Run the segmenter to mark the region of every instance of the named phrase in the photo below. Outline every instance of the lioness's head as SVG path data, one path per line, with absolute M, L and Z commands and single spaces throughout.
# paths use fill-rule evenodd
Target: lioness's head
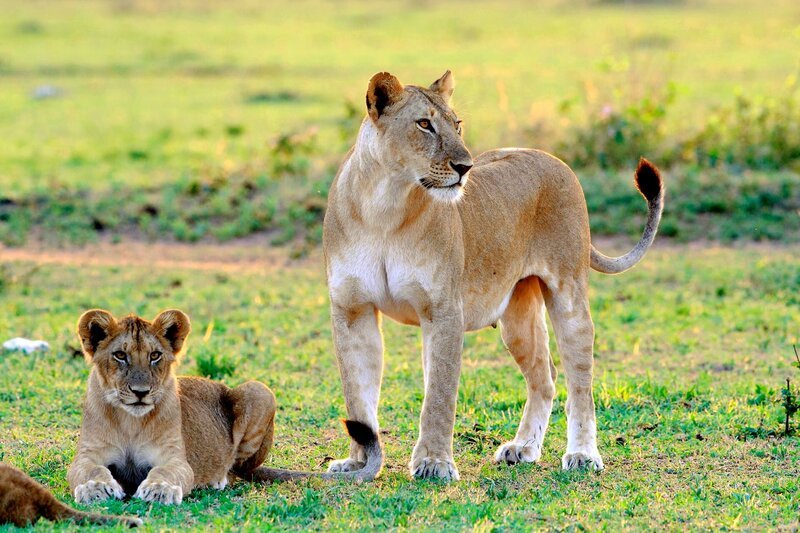
M 77 330 L 86 359 L 95 366 L 101 383 L 103 397 L 111 406 L 120 407 L 133 416 L 142 416 L 148 413 L 163 399 L 164 395 L 174 391 L 175 381 L 173 369 L 186 337 L 190 331 L 190 321 L 187 315 L 178 310 L 163 311 L 151 322 L 132 315 L 117 320 L 108 311 L 96 309 L 85 312 L 78 321 Z
M 371 78 L 366 96 L 368 118 L 375 131 L 374 138 L 370 139 L 369 152 L 384 165 L 393 170 L 401 179 L 412 180 L 426 189 L 436 198 L 444 200 L 456 200 L 460 197 L 470 169 L 473 165 L 472 158 L 462 139 L 461 122 L 449 106 L 449 101 L 454 89 L 453 75 L 448 71 L 427 88 L 411 85 L 403 86 L 395 76 L 385 72 L 376 74 Z

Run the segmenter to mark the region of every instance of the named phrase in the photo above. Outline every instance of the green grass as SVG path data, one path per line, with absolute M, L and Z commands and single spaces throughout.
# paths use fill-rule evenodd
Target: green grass
M 541 464 L 506 467 L 491 465 L 490 457 L 497 445 L 513 436 L 524 402 L 524 381 L 492 328 L 466 336 L 456 424 L 455 455 L 463 480 L 449 485 L 409 480 L 406 465 L 415 439 L 422 396 L 419 331 L 385 321 L 386 361 L 380 420 L 385 431 L 386 469 L 376 482 L 359 485 L 312 480 L 263 487 L 240 482 L 222 492 L 196 490 L 178 508 L 132 501 L 95 504 L 92 509 L 141 515 L 151 529 L 366 529 L 385 527 L 415 530 L 576 529 L 769 529 L 796 524 L 800 505 L 800 438 L 739 438 L 747 427 L 781 430 L 780 388 L 788 376 L 799 386 L 800 371 L 792 367 L 792 344 L 800 341 L 800 263 L 797 248 L 749 247 L 737 250 L 692 246 L 655 249 L 634 271 L 615 278 L 593 274 L 591 300 L 597 330 L 595 391 L 601 452 L 608 468 L 603 473 L 561 472 L 559 461 L 565 446 L 564 381 L 559 375 L 557 398 Z M 320 263 L 312 260 L 302 267 L 267 270 L 244 268 L 221 272 L 183 268 L 79 266 L 60 264 L 6 263 L 0 271 L 0 337 L 25 336 L 49 340 L 53 350 L 44 354 L 0 353 L 0 459 L 23 468 L 67 502 L 66 469 L 74 454 L 88 369 L 75 350 L 74 324 L 82 310 L 102 306 L 118 314 L 133 312 L 151 317 L 164 307 L 180 307 L 190 314 L 194 326 L 182 372 L 194 374 L 205 365 L 231 385 L 256 377 L 274 389 L 279 403 L 274 452 L 267 461 L 270 466 L 322 470 L 325 459 L 345 455 L 348 443 L 338 421 L 345 413 L 330 335 L 326 291 Z

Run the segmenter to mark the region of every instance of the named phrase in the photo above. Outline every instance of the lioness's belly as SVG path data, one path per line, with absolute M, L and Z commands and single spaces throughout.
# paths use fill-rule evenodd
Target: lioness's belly
M 466 301 L 463 309 L 464 317 L 464 331 L 472 331 L 495 325 L 502 315 L 509 303 L 513 289 L 513 285 L 502 298 L 483 298 Z M 420 318 L 412 305 L 406 301 L 389 300 L 381 303 L 378 307 L 383 314 L 402 324 L 420 326 Z

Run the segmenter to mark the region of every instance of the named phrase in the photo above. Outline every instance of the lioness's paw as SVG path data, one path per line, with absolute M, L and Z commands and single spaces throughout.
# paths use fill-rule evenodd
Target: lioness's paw
M 541 455 L 541 447 L 536 445 L 515 442 L 511 441 L 500 446 L 494 456 L 494 461 L 497 463 L 515 464 L 520 463 L 530 463 L 538 461 Z
M 430 457 L 423 457 L 412 460 L 409 465 L 410 472 L 414 477 L 422 479 L 433 478 L 441 479 L 447 481 L 456 481 L 460 479 L 459 474 L 454 462 L 450 459 L 446 459 Z
M 76 487 L 74 492 L 75 502 L 83 504 L 105 500 L 111 497 L 118 499 L 124 498 L 125 494 L 122 488 L 115 480 L 111 479 L 111 482 L 91 480 Z
M 145 479 L 139 486 L 134 496 L 143 500 L 153 502 L 159 502 L 165 504 L 180 504 L 182 501 L 182 487 L 161 481 L 152 481 Z
M 328 469 L 328 473 L 338 473 L 351 472 L 359 470 L 363 468 L 366 464 L 365 462 L 359 461 L 349 458 L 348 459 L 338 460 L 333 461 L 329 464 Z
M 604 465 L 599 453 L 574 452 L 570 453 L 568 451 L 562 458 L 562 468 L 565 470 L 572 470 L 584 468 L 592 469 L 596 471 L 600 471 L 604 469 Z

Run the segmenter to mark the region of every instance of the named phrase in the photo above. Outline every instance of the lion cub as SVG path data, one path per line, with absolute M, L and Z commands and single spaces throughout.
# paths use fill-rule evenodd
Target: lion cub
M 252 472 L 265 460 L 273 441 L 273 424 L 276 408 L 275 396 L 263 383 L 250 381 L 234 389 L 204 378 L 176 377 L 175 368 L 185 340 L 190 331 L 190 319 L 180 310 L 165 310 L 151 322 L 132 315 L 118 320 L 105 310 L 89 310 L 79 318 L 77 329 L 86 359 L 92 364 L 77 453 L 68 473 L 68 481 L 76 501 L 80 503 L 127 496 L 176 505 L 196 486 L 226 487 L 230 473 L 251 479 L 258 476 Z
M 95 514 L 78 511 L 71 508 L 59 501 L 43 486 L 21 471 L 9 465 L 0 463 L 0 524 L 11 523 L 19 527 L 25 527 L 33 524 L 42 518 L 54 521 L 63 520 L 70 520 L 81 523 L 106 524 L 121 523 L 130 527 L 136 527 L 143 524 L 139 518 Z

